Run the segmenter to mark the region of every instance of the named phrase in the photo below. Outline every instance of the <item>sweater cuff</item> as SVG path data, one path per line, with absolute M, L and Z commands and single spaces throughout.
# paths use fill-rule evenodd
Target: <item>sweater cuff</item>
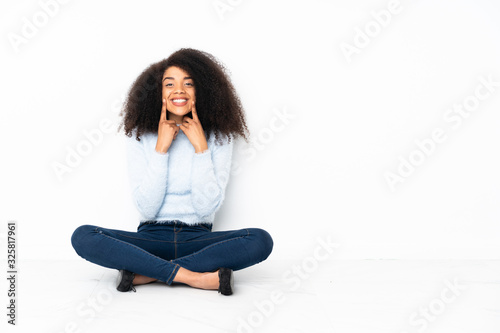
M 195 170 L 192 171 L 197 171 L 196 173 L 200 172 L 202 173 L 209 172 L 209 170 L 213 168 L 212 157 L 212 155 L 210 149 L 207 149 L 206 151 L 198 153 L 195 153 L 193 157 L 193 163 L 195 163 Z
M 211 161 L 211 153 L 210 149 L 207 149 L 201 152 L 195 153 L 194 154 L 194 158 L 200 160 L 205 160 L 210 159 Z

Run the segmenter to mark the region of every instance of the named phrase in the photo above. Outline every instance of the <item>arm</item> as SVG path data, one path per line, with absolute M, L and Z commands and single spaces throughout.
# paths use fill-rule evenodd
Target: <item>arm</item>
M 147 161 L 143 143 L 144 139 L 142 137 L 140 142 L 136 141 L 134 134 L 132 137 L 127 139 L 127 158 L 130 183 L 135 204 L 138 210 L 145 219 L 153 219 L 157 214 L 162 205 L 166 193 L 169 153 L 162 154 L 154 150 L 151 154 L 151 159 Z
M 193 157 L 193 161 L 191 173 L 191 185 L 192 191 L 191 196 L 192 204 L 198 216 L 203 217 L 211 214 L 217 211 L 221 205 L 225 197 L 225 192 L 230 174 L 233 146 L 234 140 L 230 143 L 224 142 L 223 146 L 215 145 L 213 151 L 209 149 L 199 153 L 195 153 Z

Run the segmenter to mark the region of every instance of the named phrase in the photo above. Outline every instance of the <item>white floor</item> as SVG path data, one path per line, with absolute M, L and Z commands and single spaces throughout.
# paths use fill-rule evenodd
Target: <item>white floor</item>
M 182 285 L 169 286 L 157 283 L 137 287 L 137 292 L 121 293 L 115 290 L 117 271 L 100 267 L 83 260 L 69 261 L 23 261 L 19 271 L 18 324 L 14 329 L 2 319 L 2 326 L 13 332 L 174 332 L 182 330 L 188 332 L 323 332 L 349 333 L 353 332 L 382 333 L 444 332 L 457 333 L 500 333 L 500 261 L 416 261 L 382 260 L 332 261 L 301 263 L 269 259 L 255 266 L 235 272 L 235 295 L 224 296 L 214 291 L 201 290 Z M 300 265 L 300 271 L 294 271 L 294 265 Z

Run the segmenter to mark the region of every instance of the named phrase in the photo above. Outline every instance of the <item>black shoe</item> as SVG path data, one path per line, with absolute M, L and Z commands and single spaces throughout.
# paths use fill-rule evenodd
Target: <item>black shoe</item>
M 117 281 L 118 282 L 117 289 L 118 291 L 125 292 L 132 290 L 136 293 L 136 290 L 132 283 L 134 279 L 135 275 L 136 274 L 127 270 L 120 270 L 119 273 Z
M 218 273 L 219 277 L 219 285 L 218 292 L 222 294 L 223 295 L 229 295 L 233 294 L 234 284 L 233 272 L 232 269 L 226 268 L 220 268 Z

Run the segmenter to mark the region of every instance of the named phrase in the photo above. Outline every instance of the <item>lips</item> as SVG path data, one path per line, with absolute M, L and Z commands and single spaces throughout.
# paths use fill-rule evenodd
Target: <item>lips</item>
M 174 98 L 176 99 L 171 99 L 173 105 L 176 106 L 183 106 L 187 105 L 188 100 L 184 98 Z

